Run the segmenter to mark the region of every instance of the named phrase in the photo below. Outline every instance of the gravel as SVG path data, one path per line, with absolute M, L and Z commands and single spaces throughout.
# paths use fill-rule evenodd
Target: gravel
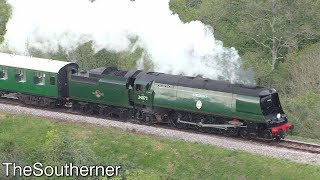
M 300 152 L 284 148 L 277 147 L 271 146 L 267 146 L 256 142 L 252 142 L 247 140 L 241 140 L 218 136 L 202 134 L 197 134 L 193 133 L 161 128 L 153 127 L 125 122 L 121 122 L 110 120 L 92 117 L 88 117 L 84 116 L 51 111 L 18 106 L 0 104 L 0 111 L 11 113 L 42 117 L 49 119 L 53 119 L 67 121 L 71 122 L 86 123 L 94 124 L 102 126 L 110 127 L 114 127 L 126 130 L 133 130 L 138 133 L 167 137 L 184 140 L 192 142 L 207 144 L 229 149 L 235 150 L 239 150 L 261 155 L 263 155 L 307 164 L 320 165 L 320 154 L 316 154 L 304 152 Z

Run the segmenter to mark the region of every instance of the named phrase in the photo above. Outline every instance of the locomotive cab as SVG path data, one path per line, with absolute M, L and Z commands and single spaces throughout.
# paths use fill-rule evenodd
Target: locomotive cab
M 287 117 L 284 112 L 281 105 L 278 94 L 274 89 L 270 89 L 272 90 L 266 90 L 261 92 L 260 95 L 260 104 L 262 112 L 263 116 L 264 115 L 265 119 L 268 129 L 271 129 L 272 135 L 275 137 L 281 137 L 282 139 L 283 133 L 283 132 L 294 127 L 287 123 L 288 121 Z
M 142 81 L 136 80 L 134 86 L 134 99 L 135 103 L 143 106 L 150 106 L 151 108 L 153 101 L 154 92 L 151 88 L 153 82 Z

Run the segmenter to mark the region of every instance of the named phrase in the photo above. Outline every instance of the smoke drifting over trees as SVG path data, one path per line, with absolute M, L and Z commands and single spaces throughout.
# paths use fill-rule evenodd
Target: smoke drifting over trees
M 30 49 L 35 49 L 44 52 L 56 52 L 62 49 L 68 54 L 75 50 L 84 43 L 91 42 L 94 52 L 98 52 L 104 49 L 115 52 L 133 52 L 138 48 L 143 50 L 138 59 L 140 67 L 146 63 L 140 62 L 146 60 L 150 60 L 153 66 L 152 70 L 168 73 L 195 76 L 199 75 L 207 78 L 228 80 L 232 82 L 253 82 L 253 78 L 252 74 L 244 72 L 241 68 L 241 61 L 237 51 L 233 48 L 228 48 L 224 47 L 222 42 L 214 38 L 212 27 L 204 25 L 201 21 L 192 21 L 188 23 L 183 23 L 177 14 L 173 14 L 169 7 L 169 0 L 138 0 L 134 1 L 124 0 L 97 0 L 93 2 L 86 0 L 31 0 L 27 1 L 15 0 L 6 1 L 12 6 L 12 14 L 11 18 L 7 24 L 7 32 L 4 37 L 5 38 L 4 45 L 12 52 L 23 54 L 28 54 Z

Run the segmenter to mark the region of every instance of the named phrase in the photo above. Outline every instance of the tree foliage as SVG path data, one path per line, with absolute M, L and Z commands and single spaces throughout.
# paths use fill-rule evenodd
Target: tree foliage
M 304 94 L 306 92 L 311 91 L 317 94 L 320 94 L 320 58 L 319 60 L 320 54 L 320 42 L 311 46 L 301 51 L 288 54 L 287 62 L 283 63 L 281 68 L 283 71 L 287 71 L 287 76 L 285 84 L 282 88 L 283 88 L 284 93 L 291 94 L 292 96 L 296 96 L 300 94 Z
M 6 24 L 9 18 L 11 13 L 11 9 L 10 7 L 6 2 L 6 0 L 0 0 L 0 43 L 3 42 L 4 39 L 3 39 L 6 32 Z
M 258 1 L 240 0 L 232 1 L 204 0 L 197 8 L 180 8 L 185 7 L 186 0 L 171 0 L 171 7 L 174 12 L 178 13 L 183 21 L 200 20 L 206 24 L 213 26 L 215 37 L 223 41 L 225 45 L 235 47 L 239 52 L 243 60 L 243 66 L 254 70 L 256 74 L 256 80 L 259 85 L 272 86 L 274 82 L 273 78 L 279 69 L 279 65 L 287 60 L 288 54 L 294 52 L 307 48 L 312 44 L 319 42 L 320 38 L 319 28 L 320 16 L 318 11 L 320 4 L 320 0 L 310 0 L 306 1 L 300 0 L 295 0 L 291 1 L 285 0 L 266 0 Z
M 250 10 L 241 12 L 246 20 L 240 26 L 240 33 L 259 46 L 267 53 L 265 55 L 269 57 L 268 65 L 270 65 L 271 72 L 275 69 L 277 64 L 280 60 L 284 60 L 288 53 L 298 49 L 304 41 L 316 39 L 317 33 L 317 19 L 308 17 L 308 20 L 304 19 L 309 15 L 304 13 L 306 9 L 313 8 L 308 5 L 301 6 L 300 1 L 272 0 L 270 1 L 252 1 L 246 4 L 246 9 Z

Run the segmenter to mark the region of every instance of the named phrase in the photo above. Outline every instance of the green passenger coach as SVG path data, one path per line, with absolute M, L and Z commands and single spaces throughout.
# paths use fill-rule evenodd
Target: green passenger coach
M 12 93 L 19 93 L 18 98 L 28 104 L 33 104 L 41 102 L 43 106 L 47 106 L 47 103 L 52 103 L 67 97 L 69 96 L 68 89 L 68 77 L 72 73 L 76 72 L 78 68 L 78 65 L 74 63 L 61 61 L 52 60 L 16 55 L 0 53 L 0 91 L 1 95 Z

